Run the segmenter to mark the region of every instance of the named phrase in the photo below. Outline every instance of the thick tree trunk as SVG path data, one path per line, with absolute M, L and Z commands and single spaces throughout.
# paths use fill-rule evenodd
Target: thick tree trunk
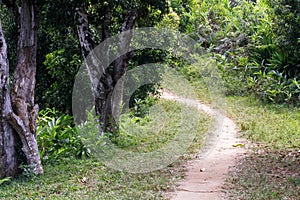
M 84 9 L 80 8 L 77 13 L 78 15 L 78 34 L 81 45 L 82 53 L 85 59 L 90 54 L 91 62 L 87 63 L 86 64 L 92 84 L 95 101 L 95 106 L 96 114 L 101 118 L 99 118 L 103 132 L 107 132 L 116 133 L 118 129 L 117 123 L 118 119 L 123 89 L 123 80 L 120 79 L 126 73 L 129 57 L 133 55 L 129 53 L 122 56 L 120 52 L 128 52 L 130 42 L 132 37 L 133 29 L 134 29 L 137 15 L 136 11 L 133 10 L 129 12 L 122 26 L 120 39 L 118 47 L 117 59 L 114 61 L 112 70 L 107 68 L 110 48 L 108 43 L 105 52 L 100 52 L 101 56 L 91 54 L 95 46 L 92 36 L 89 30 L 89 26 L 86 13 Z M 102 29 L 102 42 L 109 37 L 109 28 L 111 16 L 111 11 L 107 10 L 104 16 L 104 21 Z M 114 97 L 113 101 L 112 101 L 114 89 L 118 95 Z M 99 58 L 101 58 L 100 63 L 99 62 Z
M 22 0 L 20 3 L 19 13 L 17 17 L 19 26 L 19 30 L 17 64 L 14 75 L 14 81 L 11 93 L 13 112 L 8 113 L 8 119 L 11 125 L 17 132 L 22 142 L 22 149 L 26 157 L 28 165 L 33 168 L 34 173 L 39 174 L 43 174 L 43 170 L 40 159 L 36 137 L 36 121 L 39 109 L 38 105 L 34 104 L 34 97 L 36 66 L 37 36 L 37 17 L 36 13 L 37 11 L 36 2 L 32 0 Z
M 114 90 L 112 105 L 112 111 L 115 118 L 114 120 L 119 121 L 120 112 L 120 108 L 122 100 L 124 87 L 124 79 L 128 66 L 128 61 L 135 55 L 134 52 L 130 51 L 129 50 L 130 43 L 132 39 L 133 33 L 135 26 L 137 16 L 137 12 L 134 10 L 130 10 L 132 11 L 129 11 L 127 16 L 122 26 L 119 43 L 118 45 L 117 58 L 114 62 L 113 65 L 113 80 Z M 122 53 L 125 52 L 125 54 Z
M 0 23 L 0 179 L 4 177 L 15 177 L 17 170 L 17 157 L 15 149 L 15 139 L 13 133 L 13 131 L 8 123 L 6 119 L 7 114 L 11 112 L 11 107 L 9 91 L 8 86 L 9 69 L 7 55 L 7 48 L 4 36 L 2 31 L 1 20 Z

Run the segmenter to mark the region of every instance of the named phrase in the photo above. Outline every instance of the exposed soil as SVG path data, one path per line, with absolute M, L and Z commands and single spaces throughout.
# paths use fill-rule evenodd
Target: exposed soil
M 207 147 L 199 153 L 194 160 L 189 161 L 185 167 L 187 170 L 185 178 L 179 183 L 175 190 L 167 195 L 171 200 L 211 200 L 224 199 L 224 196 L 222 192 L 222 186 L 224 183 L 226 175 L 229 171 L 229 168 L 235 164 L 235 160 L 240 156 L 245 154 L 246 150 L 245 146 L 247 142 L 237 136 L 239 135 L 234 122 L 230 118 L 223 116 L 221 123 L 215 134 L 211 134 L 213 139 L 206 141 L 214 144 L 204 145 Z M 167 92 L 163 92 L 162 98 L 176 101 L 187 104 L 196 108 L 201 111 L 213 116 L 218 112 L 210 107 L 199 102 L 199 101 L 183 98 Z

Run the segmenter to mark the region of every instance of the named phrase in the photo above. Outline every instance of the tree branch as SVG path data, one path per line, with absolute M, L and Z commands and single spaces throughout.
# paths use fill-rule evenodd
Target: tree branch
M 130 11 L 129 11 L 127 16 L 122 26 L 120 38 L 119 42 L 117 56 L 119 58 L 114 61 L 114 67 L 113 71 L 114 77 L 114 83 L 116 84 L 117 82 L 125 73 L 126 72 L 129 58 L 133 56 L 132 53 L 129 53 L 129 48 L 130 44 L 133 34 L 136 22 L 137 14 L 136 10 L 132 10 Z
M 105 12 L 104 16 L 104 20 L 102 28 L 102 35 L 101 40 L 103 41 L 108 38 L 110 37 L 109 32 L 109 26 L 111 22 L 111 17 L 112 13 L 109 9 Z
M 88 17 L 87 16 L 86 9 L 82 7 L 78 8 L 76 8 L 76 13 L 75 17 L 76 17 L 78 22 L 77 29 L 80 43 L 82 51 L 83 57 L 86 58 L 91 51 L 95 48 L 95 43 L 93 39 L 92 35 L 89 29 Z

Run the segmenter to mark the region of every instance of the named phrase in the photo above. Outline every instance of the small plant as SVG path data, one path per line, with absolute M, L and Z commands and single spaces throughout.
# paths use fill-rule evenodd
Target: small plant
M 10 177 L 6 177 L 2 179 L 0 179 L 0 185 L 4 183 L 12 181 L 11 180 L 11 178 Z
M 34 172 L 33 170 L 33 166 L 30 166 L 26 164 L 21 164 L 19 167 L 20 170 L 21 168 L 22 172 L 22 177 L 28 179 L 28 180 L 33 178 L 37 176 Z
M 113 136 L 111 133 L 102 131 L 99 122 L 98 124 L 98 119 L 93 108 L 91 111 L 86 111 L 87 116 L 87 120 L 76 126 L 77 134 L 78 132 L 80 134 L 80 138 L 85 146 L 89 154 L 96 155 L 97 155 L 102 152 L 107 152 L 107 148 L 109 143 L 111 143 L 111 139 Z
M 41 157 L 44 162 L 56 161 L 58 160 L 65 159 L 80 158 L 84 156 L 88 156 L 89 154 L 87 150 L 81 141 L 77 130 L 74 126 L 73 121 L 73 117 L 63 114 L 59 115 L 59 114 L 55 109 L 51 109 L 47 108 L 47 109 L 41 111 L 38 118 L 37 137 Z
M 134 99 L 134 103 L 131 109 L 131 117 L 136 119 L 138 121 L 142 120 L 142 118 L 147 118 L 147 116 L 149 113 L 150 107 L 154 105 L 157 99 L 157 98 L 150 96 L 149 96 L 144 99 Z

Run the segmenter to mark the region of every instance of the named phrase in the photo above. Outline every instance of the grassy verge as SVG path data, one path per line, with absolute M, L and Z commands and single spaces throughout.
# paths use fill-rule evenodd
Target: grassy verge
M 53 165 L 45 165 L 45 175 L 37 177 L 26 173 L 12 181 L 3 183 L 0 187 L 0 195 L 1 199 L 165 199 L 164 192 L 171 190 L 174 185 L 179 179 L 183 177 L 184 170 L 181 165 L 201 146 L 202 139 L 207 130 L 209 124 L 210 118 L 201 114 L 199 125 L 197 128 L 197 134 L 193 143 L 187 151 L 186 155 L 184 155 L 177 161 L 163 169 L 148 173 L 140 174 L 133 174 L 122 171 L 118 171 L 105 167 L 103 163 L 98 160 L 89 159 L 83 160 L 73 160 L 69 162 Z M 163 130 L 163 134 L 149 135 L 142 137 L 136 134 L 129 135 L 123 134 L 124 147 L 134 151 L 151 151 L 162 146 L 174 137 L 177 130 L 171 127 L 176 127 L 176 123 L 181 116 L 177 113 L 180 106 L 177 103 L 168 101 L 159 102 L 166 112 L 166 116 L 172 116 L 165 120 L 165 125 Z M 140 129 L 148 123 L 139 123 Z M 190 108 L 192 114 L 196 109 Z M 129 124 L 133 122 L 126 122 Z
M 277 105 L 264 105 L 260 102 L 252 97 L 245 98 L 239 97 L 228 97 L 227 100 L 227 115 L 231 117 L 235 120 L 243 134 L 247 138 L 256 143 L 261 143 L 268 147 L 272 149 L 281 150 L 285 150 L 289 149 L 294 150 L 299 149 L 300 145 L 300 108 L 290 107 Z
M 228 176 L 224 189 L 228 199 L 291 199 L 299 199 L 300 193 L 300 174 L 299 170 L 300 162 L 300 112 L 299 108 L 295 108 L 275 105 L 264 105 L 253 98 L 229 97 L 227 100 L 227 115 L 235 120 L 244 137 L 248 139 L 254 143 L 254 147 L 250 150 L 249 154 L 239 160 Z

